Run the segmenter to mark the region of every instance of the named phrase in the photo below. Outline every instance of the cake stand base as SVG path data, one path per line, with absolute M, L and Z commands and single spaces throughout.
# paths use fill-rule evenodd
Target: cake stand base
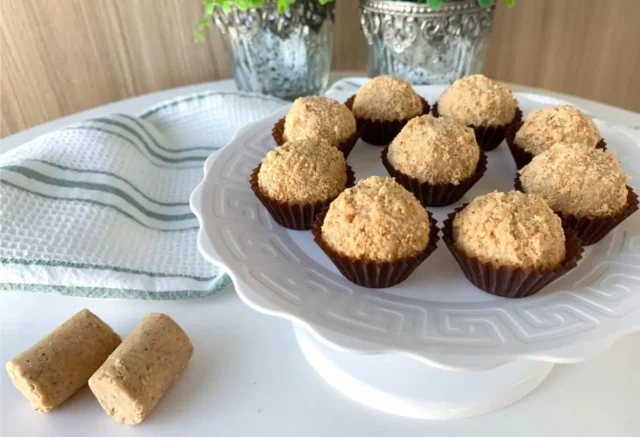
M 553 367 L 551 363 L 532 361 L 519 361 L 480 371 L 450 371 L 434 368 L 413 359 L 396 355 L 366 355 L 340 351 L 321 343 L 304 328 L 293 323 L 295 334 L 304 355 L 312 367 L 333 387 L 355 401 L 377 410 L 400 416 L 425 419 L 455 419 L 483 414 L 504 408 L 523 398 L 542 383 Z

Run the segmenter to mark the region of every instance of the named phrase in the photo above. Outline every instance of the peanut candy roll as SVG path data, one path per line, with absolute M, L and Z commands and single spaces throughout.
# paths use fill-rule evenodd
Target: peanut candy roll
M 35 410 L 42 413 L 47 413 L 65 401 L 88 382 L 90 377 L 116 348 L 121 342 L 120 337 L 104 322 L 88 310 L 83 309 L 41 340 L 5 364 L 7 371 L 13 383 L 29 401 Z
M 193 346 L 189 338 L 181 328 L 167 315 L 158 313 L 149 313 L 89 380 L 89 386 L 107 414 L 120 423 L 129 424 L 141 424 L 188 362 L 193 352 Z

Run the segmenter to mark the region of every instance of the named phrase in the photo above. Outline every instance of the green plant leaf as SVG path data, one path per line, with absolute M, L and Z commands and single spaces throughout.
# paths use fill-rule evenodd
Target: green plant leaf
M 477 0 L 479 5 L 482 7 L 486 8 L 491 6 L 494 4 L 494 0 Z
M 242 10 L 246 10 L 252 6 L 252 1 L 250 0 L 235 0 L 235 5 L 238 9 Z
M 205 16 L 209 16 L 213 15 L 213 13 L 215 5 L 215 1 L 213 0 L 203 0 L 203 4 L 205 9 Z
M 231 7 L 234 3 L 234 1 L 232 0 L 214 0 L 214 3 L 217 3 L 218 5 L 224 13 L 228 13 L 231 11 Z
M 264 6 L 266 0 L 202 0 L 204 11 L 203 18 L 198 22 L 198 26 L 194 33 L 194 38 L 196 42 L 200 42 L 204 40 L 205 30 L 211 26 L 210 20 L 214 13 L 216 7 L 219 7 L 224 14 L 230 13 L 233 5 L 239 9 L 244 10 L 251 8 L 260 8 Z M 296 0 L 277 0 L 277 9 L 280 14 L 285 13 Z M 325 5 L 336 0 L 317 0 L 320 4 Z M 441 2 L 443 0 L 432 0 Z M 424 2 L 428 0 L 418 0 Z
M 277 5 L 278 13 L 281 14 L 287 11 L 289 8 L 291 4 L 295 3 L 295 0 L 277 0 Z
M 427 0 L 427 3 L 430 8 L 435 9 L 439 9 L 441 8 L 443 4 L 443 0 Z

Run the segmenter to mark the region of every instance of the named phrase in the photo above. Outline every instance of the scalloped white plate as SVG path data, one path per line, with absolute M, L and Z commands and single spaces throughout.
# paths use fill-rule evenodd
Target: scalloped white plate
M 489 368 L 515 360 L 526 359 L 565 363 L 583 360 L 603 351 L 618 338 L 640 328 L 640 213 L 633 215 L 598 244 L 587 249 L 577 268 L 533 297 L 516 300 L 500 298 L 486 294 L 469 283 L 443 243 L 405 282 L 389 289 L 375 290 L 359 287 L 346 280 L 314 243 L 310 232 L 289 231 L 276 224 L 252 193 L 248 182 L 251 171 L 275 144 L 271 137 L 271 126 L 289 110 L 284 108 L 264 120 L 241 129 L 228 146 L 206 160 L 204 179 L 191 196 L 191 206 L 200 221 L 199 249 L 208 260 L 227 269 L 241 298 L 250 306 L 258 311 L 298 322 L 325 343 L 341 350 L 365 353 L 399 353 L 441 368 L 460 370 Z M 461 201 L 448 207 L 428 208 L 440 223 L 454 207 L 490 190 L 511 190 L 516 169 L 507 147 L 503 144 L 489 155 L 489 168 L 485 175 Z M 640 178 L 640 141 L 633 133 L 598 121 L 609 150 L 616 152 L 626 172 L 632 176 L 631 186 Z M 348 160 L 358 179 L 372 175 L 387 175 L 380 161 L 381 148 L 359 141 Z M 560 102 L 542 95 L 515 93 L 525 114 L 532 110 Z M 445 87 L 426 86 L 415 88 L 432 104 Z M 350 93 L 338 92 L 329 96 L 345 101 Z

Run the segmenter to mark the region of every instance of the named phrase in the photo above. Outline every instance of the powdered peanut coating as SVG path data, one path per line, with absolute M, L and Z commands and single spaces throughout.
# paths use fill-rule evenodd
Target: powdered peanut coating
M 333 147 L 325 140 L 308 140 L 289 142 L 269 152 L 263 160 L 258 176 L 258 185 L 265 194 L 272 199 L 291 204 L 307 204 L 327 200 L 335 197 L 345 189 L 347 181 L 346 163 L 343 154 L 337 148 Z
M 481 126 L 496 125 L 502 125 L 511 123 L 515 117 L 518 106 L 518 102 L 507 87 L 500 83 L 492 80 L 483 75 L 477 74 L 458 79 L 449 87 L 443 93 L 438 100 L 438 111 L 439 115 L 456 119 L 467 125 Z
M 413 195 L 392 179 L 373 176 L 359 182 L 356 186 L 345 190 L 331 204 L 322 227 L 322 237 L 329 246 L 343 255 L 358 259 L 385 262 L 389 262 L 416 255 L 424 250 L 428 245 L 430 227 L 428 214 Z
M 614 154 L 597 149 L 586 147 L 582 144 L 557 144 L 534 158 L 529 164 L 519 171 L 522 188 L 526 192 L 542 196 L 553 210 L 578 217 L 597 217 L 615 215 L 627 206 L 627 191 L 626 184 L 629 178 L 623 171 Z
M 299 98 L 295 100 L 289 112 L 285 118 L 284 135 L 285 141 L 294 141 L 306 139 L 323 139 L 329 142 L 332 146 L 336 146 L 351 137 L 356 131 L 356 121 L 351 111 L 345 106 L 336 100 L 319 96 Z
M 354 115 L 359 118 L 367 118 L 375 120 L 384 120 L 389 121 L 410 119 L 423 113 L 423 106 L 422 101 L 416 93 L 409 82 L 395 77 L 386 75 L 376 77 L 364 84 L 357 92 L 352 108 Z
M 453 236 L 456 247 L 463 251 L 468 255 L 477 258 L 483 262 L 490 262 L 497 268 L 504 266 L 528 269 L 553 268 L 565 259 L 565 237 L 560 218 L 551 210 L 542 197 L 512 191 L 508 193 L 494 192 L 478 197 L 455 216 L 453 223 Z
M 602 137 L 596 125 L 589 117 L 573 106 L 565 104 L 532 111 L 516 134 L 515 141 L 519 147 L 534 155 L 542 153 L 557 143 L 578 143 L 594 148 Z
M 427 115 L 411 119 L 389 146 L 387 158 L 395 169 L 424 183 L 439 184 L 453 183 L 457 185 L 460 181 L 468 178 L 474 174 L 480 157 L 480 149 L 477 143 L 472 129 L 453 119 L 437 118 Z

